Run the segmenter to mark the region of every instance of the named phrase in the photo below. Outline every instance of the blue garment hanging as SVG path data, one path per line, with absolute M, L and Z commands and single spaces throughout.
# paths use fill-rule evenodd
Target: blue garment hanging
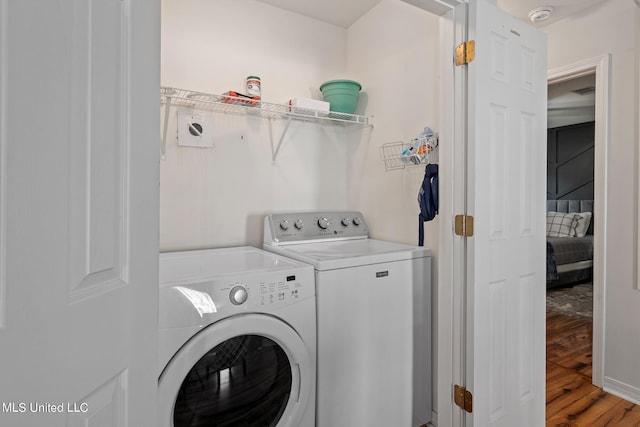
M 418 194 L 418 203 L 420 208 L 419 221 L 419 233 L 418 246 L 424 246 L 424 222 L 434 219 L 438 211 L 438 164 L 427 164 L 425 168 L 425 173 L 423 181 Z

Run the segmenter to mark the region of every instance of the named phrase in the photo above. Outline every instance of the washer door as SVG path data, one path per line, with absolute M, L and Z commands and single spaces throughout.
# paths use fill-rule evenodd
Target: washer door
M 307 349 L 299 335 L 287 324 L 271 316 L 251 314 L 231 317 L 211 325 L 197 334 L 183 346 L 168 364 L 159 380 L 159 426 L 178 427 L 258 425 L 263 426 L 298 427 L 307 406 L 315 376 Z

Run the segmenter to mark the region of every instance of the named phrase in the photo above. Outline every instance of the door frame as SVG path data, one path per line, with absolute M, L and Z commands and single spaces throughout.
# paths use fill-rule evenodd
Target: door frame
M 593 318 L 592 383 L 602 389 L 604 383 L 605 313 L 605 300 L 607 261 L 606 245 L 607 233 L 607 191 L 606 182 L 608 174 L 608 155 L 610 144 L 610 65 L 611 59 L 609 54 L 548 70 L 548 84 L 558 83 L 595 73 L 596 88 L 594 146 L 595 155 L 594 164 L 594 223 L 593 272 Z
M 456 164 L 464 163 L 464 147 L 466 135 L 466 80 L 467 68 L 454 66 L 453 56 L 457 45 L 467 39 L 466 10 L 457 13 L 453 8 L 448 12 L 440 17 L 440 57 L 441 71 L 440 102 L 442 107 L 439 126 L 441 141 L 448 141 L 439 148 L 439 233 L 438 282 L 436 300 L 436 334 L 437 351 L 435 375 L 436 383 L 434 424 L 446 426 L 463 426 L 464 416 L 459 408 L 454 409 L 453 394 L 453 384 L 465 384 L 465 361 L 463 355 L 466 337 L 463 329 L 467 321 L 465 289 L 461 272 L 466 264 L 466 242 L 452 238 L 454 214 L 457 206 L 465 206 L 466 194 L 464 190 L 466 179 L 466 168 L 456 168 Z

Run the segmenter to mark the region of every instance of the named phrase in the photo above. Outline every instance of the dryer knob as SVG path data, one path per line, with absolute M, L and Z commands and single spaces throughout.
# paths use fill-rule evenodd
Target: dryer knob
M 280 228 L 285 231 L 289 229 L 289 221 L 287 220 L 282 220 L 280 223 Z
M 323 229 L 327 229 L 329 225 L 329 221 L 328 218 L 324 217 L 318 219 L 317 223 L 320 228 Z
M 297 219 L 294 223 L 295 227 L 299 230 L 301 230 L 303 228 L 304 224 L 303 220 L 301 219 Z
M 248 295 L 247 291 L 244 287 L 240 286 L 235 286 L 230 292 L 230 301 L 235 305 L 240 305 L 247 301 Z
M 352 222 L 353 222 L 354 225 L 359 226 L 362 222 L 361 218 L 359 217 L 354 217 Z
M 351 219 L 349 218 L 343 218 L 341 222 L 343 226 L 347 227 L 348 226 L 351 224 Z

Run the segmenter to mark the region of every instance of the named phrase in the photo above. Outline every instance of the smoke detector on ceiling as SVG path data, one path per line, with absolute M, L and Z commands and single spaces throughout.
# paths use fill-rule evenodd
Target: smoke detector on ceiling
M 533 9 L 529 11 L 528 16 L 533 23 L 538 23 L 547 20 L 551 15 L 553 11 L 553 7 L 549 6 L 545 6 L 539 7 Z

